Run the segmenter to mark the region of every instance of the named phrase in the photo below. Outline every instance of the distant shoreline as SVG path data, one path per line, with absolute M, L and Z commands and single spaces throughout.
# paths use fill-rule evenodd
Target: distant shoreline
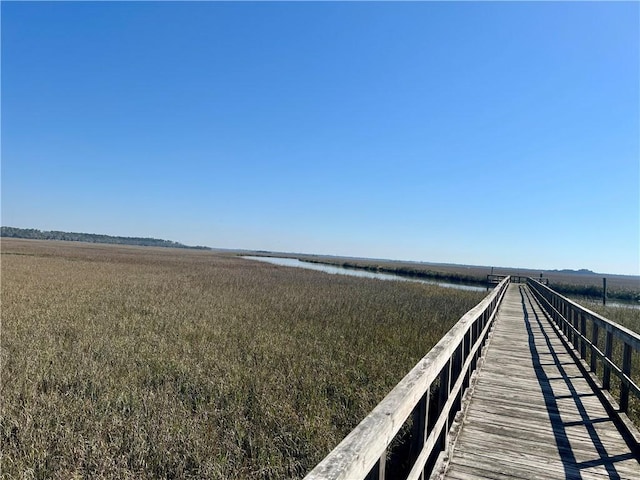
M 607 298 L 636 304 L 640 303 L 640 277 L 627 275 L 601 274 L 585 270 L 538 270 L 501 267 L 475 266 L 413 262 L 325 256 L 324 255 L 290 254 L 264 252 L 253 252 L 258 255 L 288 257 L 311 263 L 330 265 L 353 269 L 447 282 L 486 285 L 488 273 L 536 277 L 541 273 L 548 279 L 553 289 L 564 295 L 575 297 L 582 297 L 592 300 L 602 299 L 602 277 L 608 278 Z
M 14 238 L 40 240 L 48 240 L 71 241 L 94 243 L 122 245 L 147 246 L 157 247 L 211 250 L 210 247 L 200 246 L 189 246 L 173 241 L 153 238 L 139 237 L 127 237 L 75 232 L 53 231 L 43 231 L 36 229 L 28 229 L 2 226 L 0 229 L 0 238 Z

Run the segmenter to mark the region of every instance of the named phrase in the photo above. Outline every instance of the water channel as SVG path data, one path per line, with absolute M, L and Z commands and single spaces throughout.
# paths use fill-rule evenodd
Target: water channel
M 250 256 L 243 256 L 242 258 L 261 261 L 281 266 L 303 268 L 320 271 L 331 274 L 336 274 L 385 280 L 404 281 L 410 281 L 450 288 L 473 291 L 486 291 L 488 288 L 474 285 L 450 283 L 432 280 L 426 280 L 413 277 L 408 277 L 387 273 L 381 273 L 330 265 L 307 262 L 292 258 Z

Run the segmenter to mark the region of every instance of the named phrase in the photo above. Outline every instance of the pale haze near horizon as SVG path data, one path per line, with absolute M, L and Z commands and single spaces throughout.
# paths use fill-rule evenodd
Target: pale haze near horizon
M 483 3 L 388 2 L 194 3 L 46 3 L 2 2 L 2 226 L 169 239 L 192 245 L 541 269 L 588 269 L 604 273 L 640 274 L 640 32 L 639 3 Z

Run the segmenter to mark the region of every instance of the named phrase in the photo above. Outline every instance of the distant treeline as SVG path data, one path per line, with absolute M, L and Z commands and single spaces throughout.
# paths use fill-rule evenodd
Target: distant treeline
M 147 246 L 179 248 L 197 249 L 208 250 L 210 247 L 200 246 L 188 246 L 177 242 L 166 240 L 152 238 L 130 237 L 125 237 L 96 234 L 56 231 L 43 231 L 36 229 L 27 229 L 4 226 L 0 228 L 0 237 L 6 237 L 27 239 L 48 240 L 77 241 L 95 243 Z

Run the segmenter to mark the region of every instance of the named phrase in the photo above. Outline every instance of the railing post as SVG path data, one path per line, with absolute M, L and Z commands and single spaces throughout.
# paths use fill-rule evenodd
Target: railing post
M 580 330 L 580 321 L 579 312 L 573 309 L 572 310 L 572 325 L 574 326 L 574 330 L 572 330 L 573 346 L 576 351 L 580 352 L 579 334 Z
M 473 344 L 472 339 L 472 330 L 470 329 L 465 335 L 463 341 L 462 360 L 461 358 L 462 365 L 466 362 L 470 352 Z M 465 373 L 465 377 L 462 390 L 464 392 L 468 387 L 470 383 L 470 378 L 472 373 L 475 368 L 472 364 L 470 367 Z
M 607 329 L 605 339 L 605 356 L 608 360 L 612 361 L 613 343 L 613 335 L 611 331 Z M 611 368 L 608 363 L 604 362 L 603 367 L 603 379 L 602 383 L 605 390 L 610 390 L 610 380 Z
M 479 333 L 479 329 L 480 319 L 477 319 L 473 324 L 471 329 L 472 335 L 472 345 L 476 345 L 474 344 L 478 341 Z M 474 371 L 476 367 L 479 354 L 477 350 L 474 354 L 471 366 L 471 370 Z
M 591 338 L 592 343 L 590 359 L 590 370 L 597 376 L 597 362 L 596 349 L 598 346 L 599 328 L 597 323 L 592 319 L 592 340 Z
M 582 359 L 586 361 L 586 345 L 587 347 L 585 336 L 586 338 L 586 319 L 585 314 L 581 312 L 579 316 L 580 322 L 580 333 L 582 336 L 580 339 L 580 354 Z
M 455 384 L 457 382 L 461 372 L 463 352 L 463 341 L 454 352 L 451 365 L 451 372 L 449 382 L 450 386 Z M 449 415 L 450 423 L 452 423 L 456 413 L 460 409 L 463 390 L 464 389 L 460 389 L 452 406 L 451 411 Z
M 628 376 L 630 376 L 631 366 L 632 353 L 632 349 L 630 345 L 625 342 L 623 349 L 622 372 Z M 620 409 L 622 412 L 626 412 L 628 408 L 629 391 L 629 387 L 627 383 L 621 380 L 620 391 Z
M 430 388 L 429 388 L 418 403 L 414 411 L 412 430 L 412 437 L 411 454 L 412 462 L 420 455 L 428 435 L 428 420 L 430 397 Z M 422 476 L 424 478 L 424 470 Z
M 578 343 L 578 335 L 575 329 L 579 328 L 578 327 L 578 323 L 576 321 L 576 312 L 572 309 L 570 309 L 566 319 L 567 329 L 569 341 L 571 342 L 571 346 L 577 350 L 578 348 L 577 341 Z
M 380 459 L 376 463 L 373 468 L 365 478 L 365 480 L 385 480 L 386 468 L 386 462 L 387 450 L 386 447 Z
M 575 348 L 576 336 L 575 331 L 571 327 L 575 327 L 574 317 L 574 313 L 573 309 L 570 309 L 567 316 L 565 324 L 567 329 L 567 337 L 572 345 L 573 348 Z
M 444 407 L 448 399 L 449 394 L 451 370 L 451 360 L 450 358 L 439 375 L 439 403 L 438 410 L 439 416 L 443 414 Z M 449 425 L 448 414 L 441 435 L 441 442 L 440 449 L 443 450 L 446 448 L 448 435 Z

